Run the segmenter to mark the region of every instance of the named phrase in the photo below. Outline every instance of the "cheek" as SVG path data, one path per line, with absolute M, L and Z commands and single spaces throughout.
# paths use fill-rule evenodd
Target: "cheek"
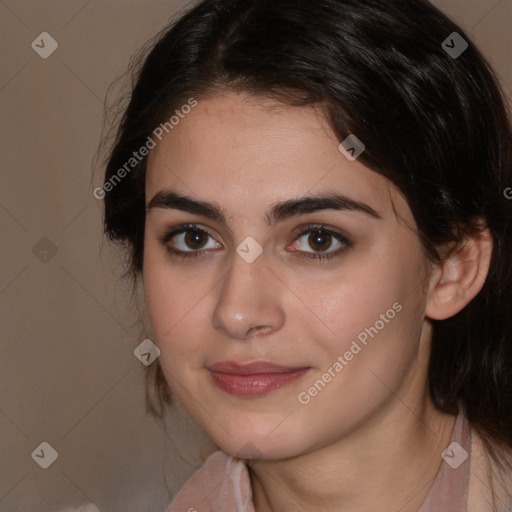
M 145 246 L 143 272 L 144 292 L 147 309 L 156 342 L 161 345 L 174 334 L 181 318 L 185 317 L 192 308 L 194 303 L 194 289 L 197 293 L 197 287 L 191 286 L 189 282 L 185 283 L 180 276 L 166 260 L 166 253 L 153 244 L 149 243 Z
M 380 311 L 386 316 L 388 302 L 384 300 L 383 304 L 367 306 L 357 319 L 350 321 L 351 328 L 340 334 L 336 342 L 325 342 L 327 337 L 323 337 L 326 356 L 315 375 L 304 382 L 299 391 L 302 395 L 295 397 L 299 404 L 298 411 L 311 432 L 323 431 L 336 438 L 342 430 L 352 428 L 399 392 L 403 383 L 410 380 L 417 367 L 419 348 L 417 304 L 409 302 L 400 309 L 398 303 L 386 317 L 388 323 L 379 319 Z
M 324 338 L 330 347 L 344 351 L 349 349 L 352 341 L 358 339 L 362 342 L 369 336 L 368 331 L 376 335 L 387 330 L 395 320 L 399 306 L 392 307 L 403 296 L 401 280 L 394 276 L 390 269 L 363 267 L 331 281 L 318 288 L 310 300 L 314 305 L 314 309 L 318 316 L 329 329 L 324 328 Z
M 320 369 L 326 371 L 336 363 L 342 364 L 336 368 L 345 376 L 338 380 L 358 386 L 367 387 L 376 379 L 368 370 L 374 370 L 377 375 L 381 375 L 387 379 L 395 372 L 401 372 L 415 352 L 417 343 L 415 340 L 418 321 L 413 315 L 416 307 L 410 303 L 404 305 L 398 292 L 392 290 L 385 293 L 380 289 L 369 296 L 353 297 L 346 291 L 342 296 L 327 302 L 327 307 L 332 307 L 332 312 L 326 322 L 330 326 L 331 334 L 327 335 L 319 328 L 311 335 L 323 344 L 323 352 L 327 355 Z
M 193 277 L 188 273 L 180 272 L 179 267 L 170 263 L 165 252 L 149 242 L 145 249 L 144 256 L 143 277 L 146 305 L 155 344 L 160 348 L 161 352 L 160 356 L 163 367 L 178 372 L 184 367 L 178 363 L 188 360 L 200 358 L 204 350 L 205 342 L 204 336 L 198 336 L 199 331 L 204 332 L 205 319 L 210 318 L 211 299 L 209 296 L 216 281 L 204 274 L 198 274 Z
M 162 339 L 164 333 L 172 327 L 172 320 L 173 310 L 169 306 L 174 303 L 174 296 L 176 292 L 176 287 L 169 286 L 164 265 L 161 257 L 154 246 L 146 240 L 144 249 L 143 270 L 143 282 L 146 305 L 152 328 L 155 337 L 158 341 Z
M 422 324 L 425 299 L 419 280 L 423 273 L 422 261 L 415 249 L 410 254 L 402 253 L 403 258 L 396 258 L 396 252 L 390 252 L 379 259 L 379 264 L 363 265 L 351 272 L 332 281 L 328 285 L 318 289 L 310 297 L 315 311 L 323 322 L 317 322 L 312 333 L 313 337 L 321 342 L 324 351 L 323 370 L 327 370 L 338 361 L 338 356 L 343 357 L 343 378 L 335 380 L 360 387 L 361 391 L 379 386 L 378 377 L 394 386 L 417 356 L 419 347 L 419 335 Z

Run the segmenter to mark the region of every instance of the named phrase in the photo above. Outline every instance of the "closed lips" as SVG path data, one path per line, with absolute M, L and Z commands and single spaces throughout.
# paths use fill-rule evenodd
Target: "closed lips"
M 278 365 L 267 361 L 253 362 L 245 364 L 236 363 L 232 362 L 223 362 L 214 364 L 208 367 L 213 379 L 213 383 L 224 392 L 234 395 L 247 397 L 264 395 L 270 392 L 284 387 L 303 376 L 309 371 L 310 367 L 294 367 Z
M 210 371 L 230 374 L 245 375 L 274 374 L 291 373 L 309 368 L 305 366 L 295 366 L 295 367 L 279 365 L 265 361 L 246 363 L 239 363 L 231 361 L 226 361 L 213 364 L 207 367 Z

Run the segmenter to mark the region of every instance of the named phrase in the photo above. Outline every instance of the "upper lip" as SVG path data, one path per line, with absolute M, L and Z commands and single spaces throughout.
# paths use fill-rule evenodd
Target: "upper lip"
M 288 373 L 308 368 L 304 366 L 298 366 L 294 367 L 281 365 L 267 361 L 256 361 L 243 363 L 243 362 L 238 363 L 233 361 L 223 361 L 208 366 L 207 368 L 212 371 L 224 373 L 237 374 L 253 374 L 276 373 Z

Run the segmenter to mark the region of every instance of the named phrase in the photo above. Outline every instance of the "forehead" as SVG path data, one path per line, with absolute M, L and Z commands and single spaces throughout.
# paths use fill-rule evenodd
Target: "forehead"
M 146 203 L 158 192 L 169 189 L 204 200 L 214 200 L 223 204 L 226 210 L 234 215 L 244 211 L 259 215 L 271 203 L 314 193 L 335 191 L 369 204 L 384 216 L 393 211 L 393 205 L 407 215 L 408 207 L 399 193 L 389 181 L 357 161 L 350 161 L 338 150 L 339 142 L 319 110 L 312 107 L 291 107 L 271 100 L 230 93 L 201 100 L 169 130 L 148 157 L 146 184 Z

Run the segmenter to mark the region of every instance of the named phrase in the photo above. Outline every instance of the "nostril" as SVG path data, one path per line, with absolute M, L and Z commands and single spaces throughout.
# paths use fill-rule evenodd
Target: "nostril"
M 269 326 L 259 326 L 250 328 L 247 333 L 247 337 L 253 337 L 253 330 L 254 331 L 256 331 L 256 334 L 254 336 L 256 336 L 263 333 L 258 332 L 261 331 L 265 331 L 265 333 L 272 330 L 273 329 Z

